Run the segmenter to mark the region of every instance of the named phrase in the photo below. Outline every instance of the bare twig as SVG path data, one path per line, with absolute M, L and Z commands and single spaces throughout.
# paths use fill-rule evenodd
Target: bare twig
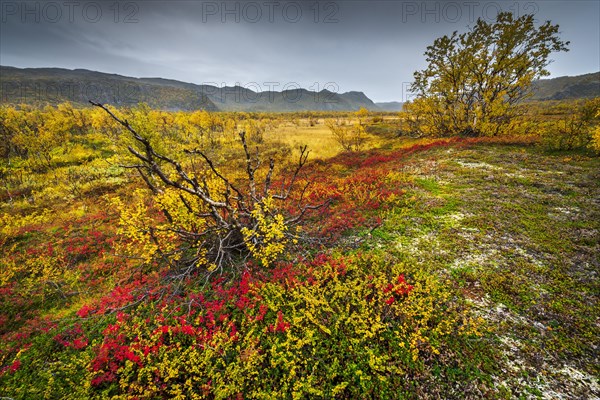
M 140 162 L 124 167 L 137 170 L 145 184 L 156 195 L 164 193 L 164 187 L 175 189 L 182 206 L 193 216 L 200 219 L 202 223 L 184 229 L 175 225 L 167 209 L 162 210 L 171 224 L 168 230 L 176 234 L 186 244 L 179 249 L 181 254 L 188 253 L 187 257 L 179 256 L 170 279 L 179 282 L 178 287 L 196 269 L 203 263 L 217 266 L 207 273 L 211 274 L 233 264 L 247 260 L 249 254 L 242 232 L 244 227 L 257 232 L 258 222 L 251 212 L 263 206 L 264 200 L 268 196 L 281 201 L 288 200 L 296 185 L 300 172 L 307 162 L 309 153 L 306 146 L 301 147 L 298 161 L 287 183 L 284 178 L 278 194 L 270 195 L 276 163 L 271 157 L 265 179 L 260 186 L 262 190 L 258 191 L 257 172 L 261 166 L 258 148 L 255 156 L 251 154 L 247 141 L 246 133 L 242 131 L 239 135 L 244 152 L 247 189 L 240 187 L 222 173 L 211 159 L 201 150 L 183 150 L 187 154 L 200 156 L 210 174 L 222 183 L 224 190 L 217 190 L 209 184 L 206 175 L 199 178 L 194 174 L 189 175 L 180 163 L 166 155 L 158 153 L 147 138 L 143 136 L 125 119 L 119 117 L 103 104 L 90 101 L 92 105 L 101 108 L 130 133 L 139 146 L 127 146 L 128 151 Z M 309 182 L 300 189 L 300 196 L 297 200 L 297 214 L 284 219 L 287 227 L 298 224 L 308 211 L 320 208 L 328 204 L 329 200 L 317 205 L 302 205 Z M 154 243 L 159 244 L 156 234 L 160 231 L 154 228 L 147 231 Z M 169 264 L 173 263 L 171 253 L 158 253 Z M 254 244 L 261 244 L 260 238 L 253 237 Z M 194 256 L 190 257 L 188 252 L 197 250 Z

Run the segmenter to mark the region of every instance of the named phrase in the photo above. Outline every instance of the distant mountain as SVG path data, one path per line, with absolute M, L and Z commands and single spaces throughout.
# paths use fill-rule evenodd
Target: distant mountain
M 192 110 L 196 109 L 217 110 L 216 106 L 201 91 L 194 91 L 173 85 L 147 82 L 140 79 L 80 69 L 72 70 L 53 68 L 31 68 L 23 69 L 11 67 L 0 66 L 0 103 L 40 105 L 49 104 L 55 105 L 62 102 L 69 101 L 77 105 L 88 105 L 88 100 L 93 100 L 118 106 L 130 106 L 143 102 L 154 108 L 169 110 Z
M 566 76 L 549 79 L 542 79 L 534 81 L 532 85 L 533 95 L 529 100 L 541 101 L 544 100 L 563 100 L 600 97 L 600 72 L 586 74 L 575 76 Z M 379 102 L 375 105 L 382 111 L 401 111 L 403 103 L 399 102 Z
M 372 110 L 378 110 L 377 106 L 362 92 L 335 93 L 325 90 L 314 92 L 303 89 L 297 89 L 278 92 L 256 92 L 240 86 L 221 88 L 209 85 L 201 85 L 160 78 L 135 78 L 80 69 L 73 70 L 54 68 L 29 68 L 23 69 L 5 66 L 0 66 L 0 103 L 17 104 L 23 103 L 35 105 L 54 104 L 69 101 L 77 105 L 87 105 L 88 99 L 119 106 L 129 106 L 144 102 L 155 108 L 167 110 L 196 110 L 201 109 L 227 111 L 306 111 L 311 110 L 342 111 L 353 111 L 363 107 Z
M 377 109 L 375 105 L 363 92 L 349 92 L 340 94 L 325 90 L 318 92 L 309 91 L 305 89 L 296 89 L 283 91 L 257 92 L 238 86 L 220 88 L 203 86 L 202 90 L 219 109 L 225 111 L 271 111 L 275 112 L 288 111 L 304 111 L 308 110 L 319 111 L 347 111 L 358 110 L 361 106 L 370 109 Z
M 534 95 L 531 100 L 560 100 L 567 99 L 590 98 L 600 96 L 600 72 L 596 72 L 588 74 L 576 76 L 567 76 L 550 79 L 544 79 L 533 82 Z
M 393 112 L 402 110 L 403 103 L 401 102 L 394 101 L 392 102 L 379 102 L 375 103 L 378 108 L 383 111 L 391 111 Z

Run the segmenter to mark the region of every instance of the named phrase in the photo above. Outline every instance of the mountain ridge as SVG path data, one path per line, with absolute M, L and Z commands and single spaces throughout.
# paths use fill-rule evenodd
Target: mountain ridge
M 562 100 L 584 98 L 588 98 L 600 96 L 600 71 L 586 74 L 571 76 L 564 76 L 534 81 L 532 87 L 534 94 L 530 100 Z
M 154 108 L 174 111 L 181 110 L 188 111 L 202 109 L 211 111 L 270 112 L 326 111 L 355 111 L 362 107 L 375 111 L 397 112 L 402 109 L 403 102 L 374 102 L 361 91 L 351 91 L 340 93 L 323 90 L 317 92 L 302 88 L 297 88 L 279 91 L 266 91 L 256 92 L 243 86 L 225 86 L 221 87 L 205 84 L 198 84 L 160 77 L 134 77 L 79 68 L 69 69 L 51 67 L 37 68 L 21 68 L 9 66 L 0 66 L 0 103 L 8 104 L 53 105 L 66 101 L 86 107 L 89 99 L 118 106 L 131 106 L 143 102 Z M 600 71 L 586 74 L 543 79 L 532 82 L 533 95 L 529 100 L 537 101 L 552 100 L 565 100 L 600 96 Z
M 11 104 L 25 103 L 34 105 L 57 104 L 66 101 L 83 106 L 90 100 L 121 106 L 129 106 L 144 102 L 153 107 L 168 110 L 181 110 L 188 111 L 202 109 L 213 111 L 271 111 L 275 112 L 296 111 L 354 111 L 362 107 L 372 110 L 379 109 L 363 92 L 355 91 L 336 93 L 326 90 L 316 92 L 301 88 L 281 91 L 268 91 L 256 92 L 242 86 L 228 86 L 220 87 L 203 84 L 197 84 L 157 77 L 139 78 L 84 69 L 42 68 L 20 68 L 8 66 L 0 66 L 0 102 Z
M 375 103 L 381 110 L 386 111 L 397 112 L 401 111 L 404 103 L 403 102 L 395 101 L 391 101 L 387 102 L 377 102 Z

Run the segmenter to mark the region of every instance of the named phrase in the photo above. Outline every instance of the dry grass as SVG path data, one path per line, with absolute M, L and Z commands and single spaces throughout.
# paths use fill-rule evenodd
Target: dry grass
M 300 146 L 307 145 L 311 153 L 311 159 L 326 159 L 334 156 L 338 154 L 342 151 L 342 147 L 336 140 L 329 129 L 325 124 L 324 120 L 320 119 L 318 123 L 312 126 L 301 124 L 298 125 L 290 123 L 283 124 L 274 130 L 265 135 L 267 140 L 279 141 L 288 145 L 296 151 Z M 376 136 L 371 135 L 367 135 L 367 140 L 364 147 L 365 150 L 380 147 L 384 142 Z

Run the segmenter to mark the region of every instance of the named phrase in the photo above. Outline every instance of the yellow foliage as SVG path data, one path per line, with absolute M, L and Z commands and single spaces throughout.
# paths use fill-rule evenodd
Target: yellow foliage
M 589 146 L 593 150 L 597 153 L 600 154 L 600 124 L 598 124 L 593 131 L 592 135 L 592 139 Z M 600 120 L 600 111 L 599 109 L 596 115 L 596 119 Z
M 274 202 L 273 198 L 269 196 L 262 199 L 262 203 L 257 203 L 257 207 L 252 212 L 252 216 L 256 222 L 253 228 L 243 227 L 241 231 L 244 237 L 244 240 L 251 254 L 265 266 L 269 266 L 283 252 L 288 241 L 286 234 L 288 229 L 285 224 L 283 215 L 279 214 L 273 215 L 274 206 Z
M 169 227 L 168 222 L 162 223 L 157 223 L 157 220 L 150 215 L 150 210 L 147 204 L 149 201 L 147 190 L 137 189 L 132 194 L 131 206 L 126 206 L 120 198 L 108 198 L 109 204 L 120 213 L 119 226 L 117 233 L 125 239 L 122 243 L 123 249 L 127 254 L 138 257 L 146 263 L 150 263 L 157 253 L 167 254 L 173 251 L 177 246 L 177 235 Z
M 10 236 L 15 234 L 18 229 L 28 226 L 43 224 L 53 219 L 53 213 L 50 209 L 46 209 L 40 212 L 33 212 L 22 216 L 16 217 L 7 213 L 0 215 L 0 233 L 5 236 Z

